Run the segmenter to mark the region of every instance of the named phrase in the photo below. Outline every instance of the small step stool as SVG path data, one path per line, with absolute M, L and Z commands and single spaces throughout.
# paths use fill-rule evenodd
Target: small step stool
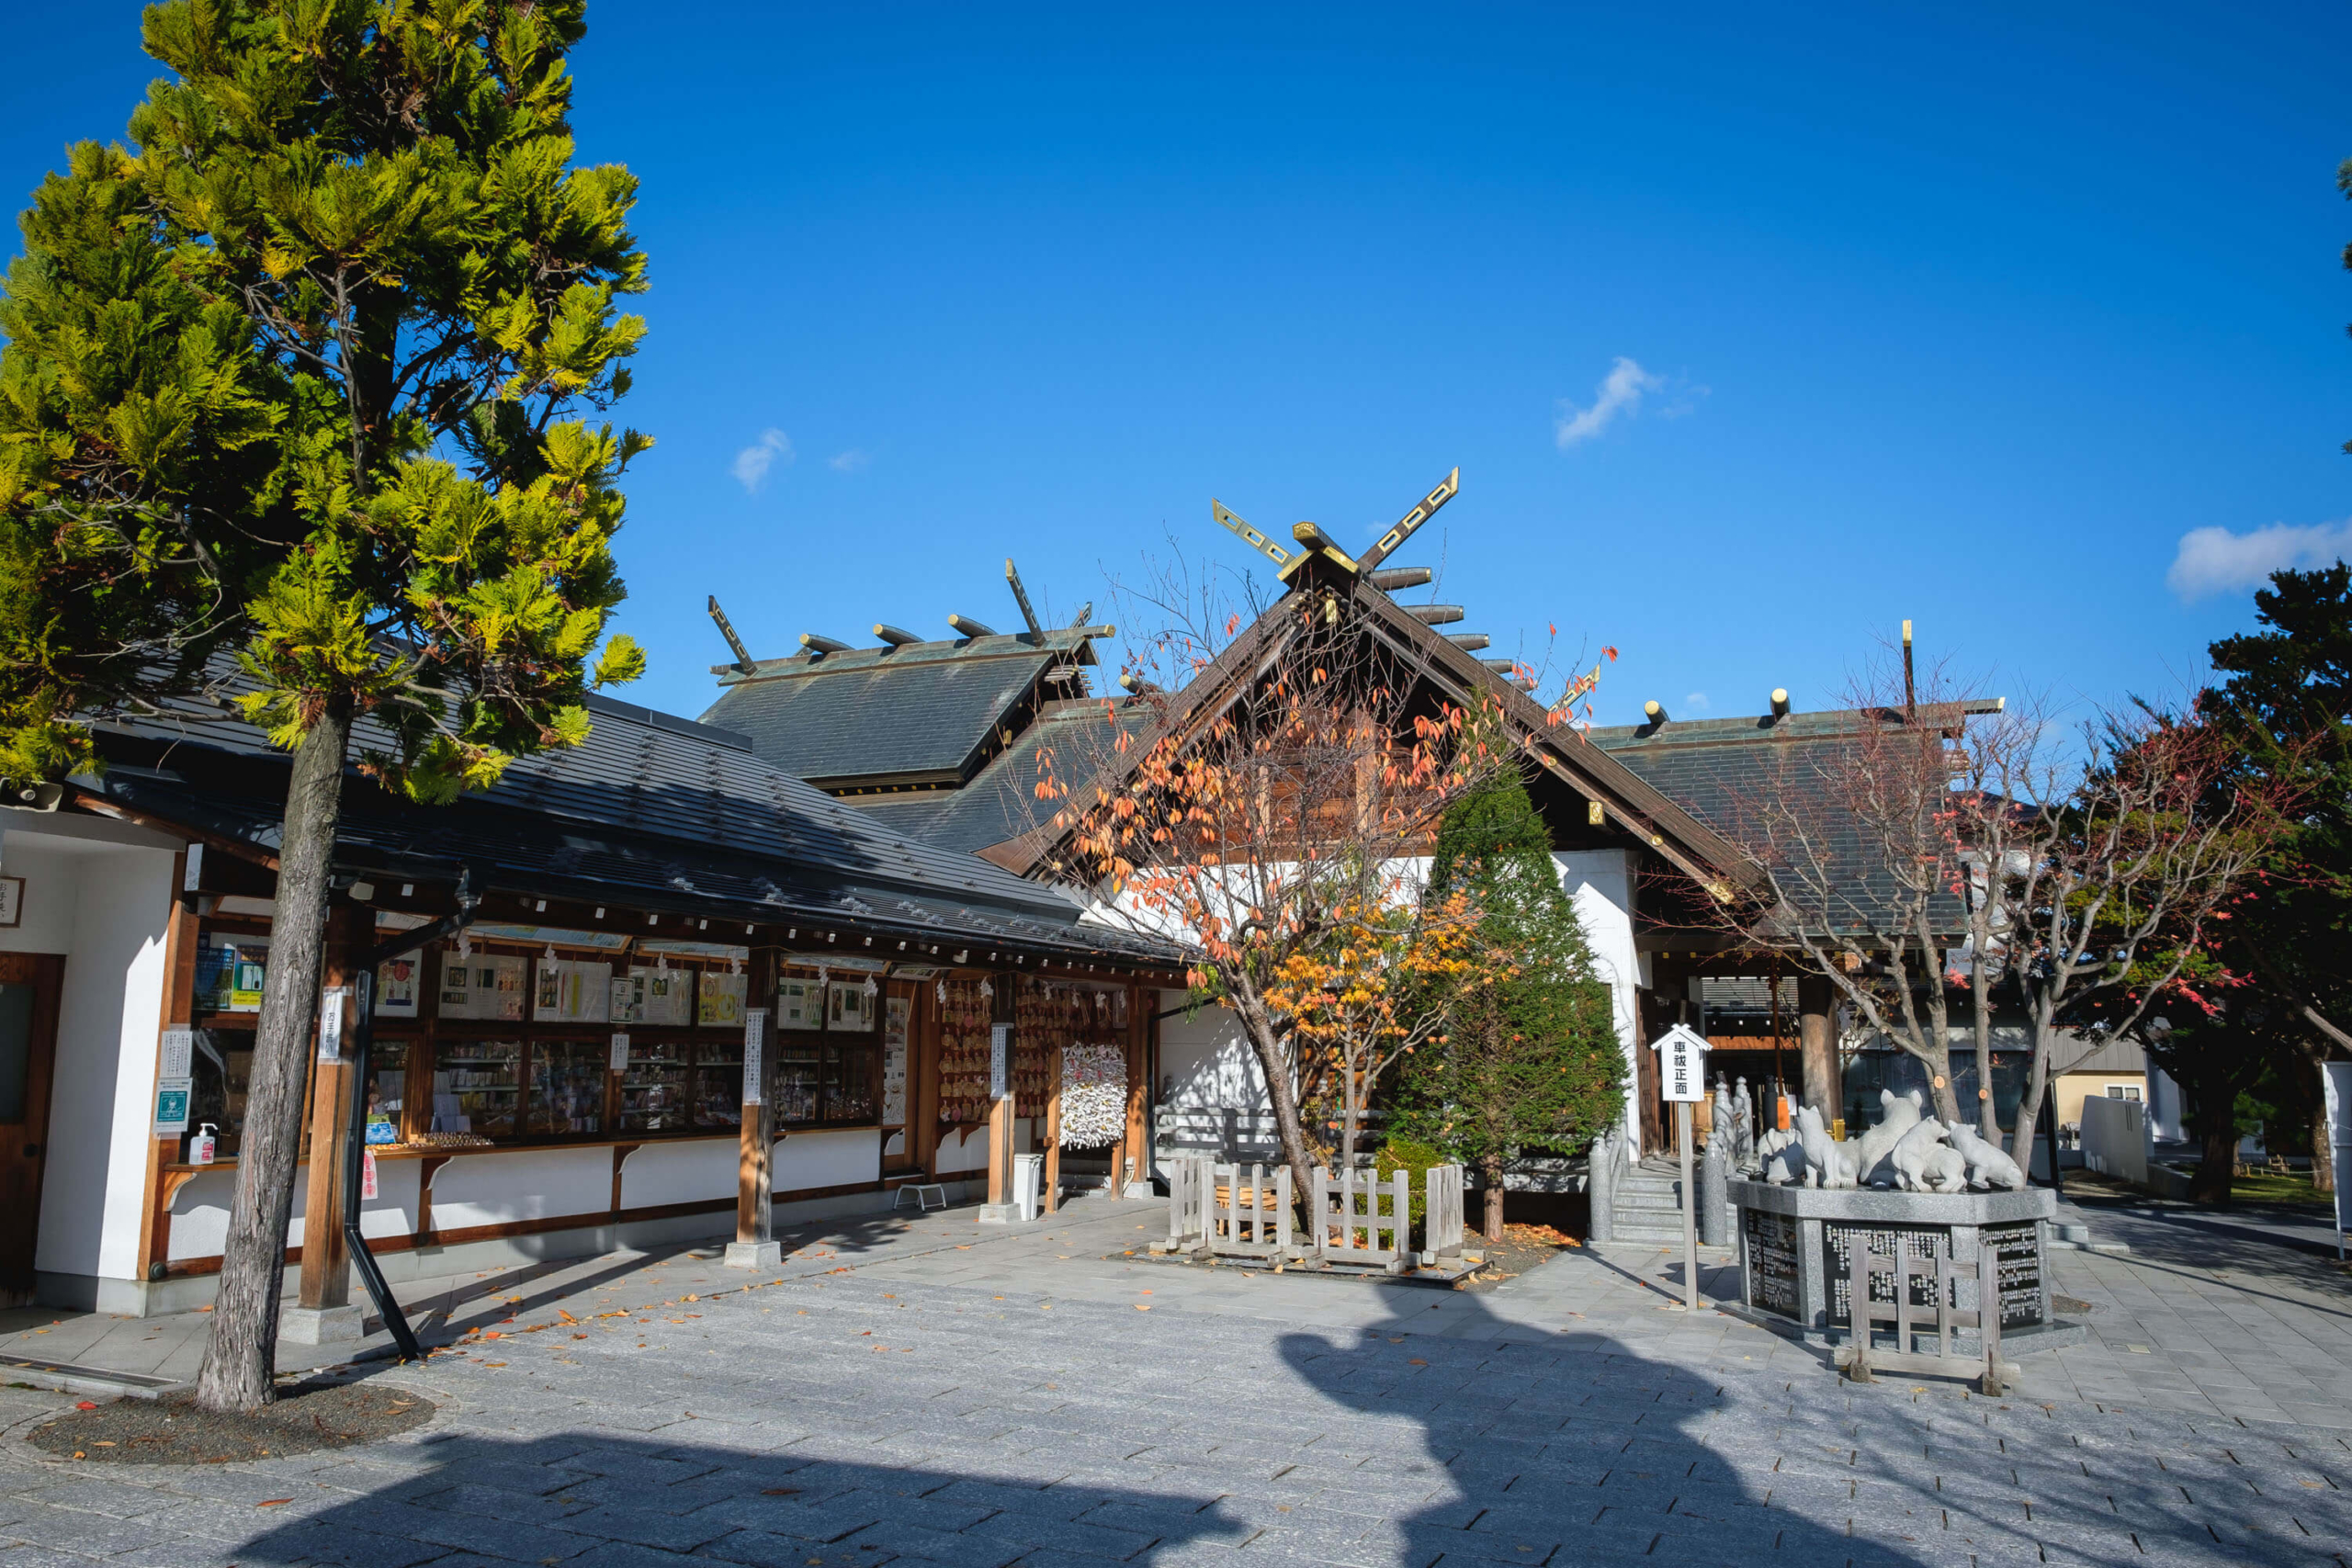
M 934 1207 L 944 1209 L 947 1205 L 943 1183 L 908 1183 L 897 1188 L 892 1207 L 894 1211 L 902 1206 L 903 1198 L 910 1193 L 917 1195 L 919 1213 L 926 1213 Z

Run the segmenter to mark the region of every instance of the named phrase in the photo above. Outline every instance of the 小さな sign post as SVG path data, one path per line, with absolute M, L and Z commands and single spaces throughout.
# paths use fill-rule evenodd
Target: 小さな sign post
M 1711 1045 L 1707 1039 L 1687 1025 L 1678 1023 L 1652 1042 L 1652 1048 L 1658 1053 L 1659 1080 L 1665 1099 L 1675 1105 L 1680 1174 L 1680 1194 L 1684 1233 L 1686 1311 L 1698 1311 L 1700 1297 L 1697 1258 L 1696 1201 L 1693 1175 L 1693 1104 L 1705 1096 L 1703 1056 Z

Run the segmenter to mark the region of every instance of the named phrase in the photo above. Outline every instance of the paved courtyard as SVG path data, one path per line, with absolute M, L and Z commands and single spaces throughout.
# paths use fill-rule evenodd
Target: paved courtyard
M 41 1456 L 16 1438 L 72 1396 L 1 1389 L 0 1564 L 576 1564 L 582 1568 L 865 1563 L 1567 1563 L 1633 1559 L 1860 1564 L 2301 1562 L 2352 1568 L 2352 1419 L 2339 1393 L 2330 1423 L 2232 1413 L 2163 1385 L 2193 1345 L 2131 1350 L 2169 1314 L 2202 1342 L 2220 1331 L 2202 1306 L 2268 1338 L 2246 1366 L 2301 1361 L 2310 1388 L 2352 1373 L 2340 1273 L 2179 1280 L 2187 1265 L 2147 1257 L 2062 1258 L 2059 1288 L 2098 1303 L 2092 1345 L 2031 1358 L 2020 1396 L 1990 1402 L 1940 1382 L 1843 1386 L 1817 1354 L 1718 1314 L 1671 1311 L 1660 1286 L 1679 1266 L 1652 1251 L 1572 1252 L 1487 1294 L 1356 1285 L 1257 1271 L 1188 1269 L 1132 1256 L 1162 1223 L 1158 1206 L 1091 1200 L 1019 1235 L 979 1230 L 965 1213 L 805 1244 L 786 1271 L 750 1281 L 697 1255 L 613 1260 L 482 1280 L 453 1306 L 452 1344 L 420 1367 L 351 1369 L 429 1393 L 443 1413 L 406 1438 L 343 1453 L 187 1471 L 88 1465 Z M 2256 1397 L 2285 1413 L 2292 1391 L 2246 1377 Z

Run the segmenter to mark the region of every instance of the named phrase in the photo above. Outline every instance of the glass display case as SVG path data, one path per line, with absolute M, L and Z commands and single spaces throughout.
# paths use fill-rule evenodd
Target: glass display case
M 695 1073 L 694 1109 L 695 1125 L 707 1129 L 737 1129 L 741 1125 L 742 1055 L 741 1042 L 727 1043 L 708 1042 L 697 1045 Z
M 370 1045 L 365 1140 L 369 1144 L 379 1145 L 399 1144 L 403 1138 L 407 1067 L 412 1041 L 407 1035 L 375 1035 Z
M 531 1085 L 526 1132 L 540 1136 L 594 1134 L 604 1131 L 605 1089 L 610 1047 L 602 1041 L 543 1040 L 535 1042 L 532 1053 Z
M 872 1043 L 842 1043 L 828 1041 L 824 1047 L 823 1092 L 823 1121 L 837 1123 L 871 1122 L 876 1117 L 875 1070 L 876 1053 Z
M 825 1049 L 818 1041 L 785 1037 L 775 1047 L 776 1060 L 771 1079 L 775 1100 L 774 1116 L 777 1124 L 814 1122 L 820 1117 L 820 1077 Z
M 677 1043 L 632 1040 L 621 1081 L 616 1129 L 620 1133 L 675 1131 L 689 1125 L 690 1111 L 687 1093 L 690 1047 Z
M 428 1131 L 438 1133 L 469 1133 L 487 1136 L 515 1136 L 520 1131 L 520 1100 L 523 1046 L 521 1041 L 446 1041 L 439 1043 L 434 1077 L 434 1100 Z

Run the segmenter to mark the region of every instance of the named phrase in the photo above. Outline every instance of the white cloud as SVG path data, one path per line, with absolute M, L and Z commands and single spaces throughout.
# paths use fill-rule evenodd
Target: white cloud
M 2352 519 L 2338 523 L 2299 525 L 2276 524 L 2241 535 L 2217 525 L 2192 530 L 2182 536 L 2167 577 L 2167 584 L 2184 601 L 2263 586 L 2274 571 L 2289 568 L 2311 568 L 2327 565 L 2352 554 Z
M 731 464 L 730 472 L 749 493 L 756 493 L 773 465 L 779 461 L 787 466 L 794 461 L 796 454 L 788 436 L 779 429 L 770 428 L 763 432 L 757 443 L 740 451 Z
M 1595 403 L 1582 410 L 1563 399 L 1555 431 L 1557 446 L 1564 450 L 1600 434 L 1622 413 L 1629 417 L 1637 412 L 1644 393 L 1662 389 L 1667 384 L 1667 378 L 1645 371 L 1632 357 L 1617 356 L 1608 376 L 1599 384 Z
M 1706 694 L 1699 691 L 1687 693 L 1683 705 L 1688 709 L 1694 711 L 1705 711 L 1711 706 Z
M 853 473 L 864 470 L 871 463 L 871 454 L 862 449 L 851 448 L 839 453 L 828 460 L 829 466 L 839 472 Z

